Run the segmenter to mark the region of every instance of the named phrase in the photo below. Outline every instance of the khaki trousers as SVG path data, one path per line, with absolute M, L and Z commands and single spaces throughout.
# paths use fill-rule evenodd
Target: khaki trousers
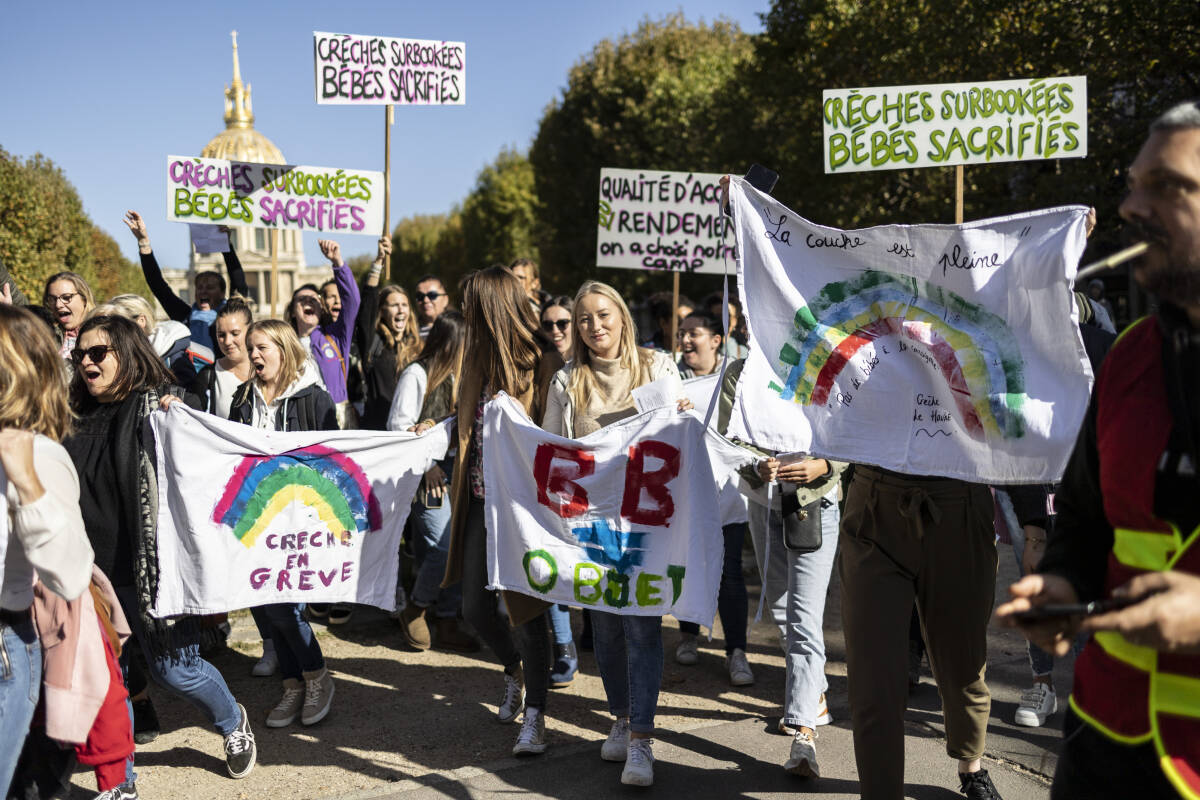
M 857 465 L 847 494 L 841 529 L 840 569 L 849 690 L 856 758 L 863 800 L 900 800 L 904 792 L 904 716 L 907 705 L 907 637 L 912 606 L 915 598 L 930 661 L 942 701 L 949 757 L 970 760 L 983 755 L 991 698 L 984 679 L 987 653 L 986 631 L 993 604 L 997 564 L 991 495 L 988 487 L 959 481 L 902 476 Z

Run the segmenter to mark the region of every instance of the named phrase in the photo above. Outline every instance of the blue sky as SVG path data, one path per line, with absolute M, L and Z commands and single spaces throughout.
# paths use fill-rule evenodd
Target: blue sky
M 194 155 L 223 128 L 223 91 L 232 73 L 230 31 L 237 29 L 243 81 L 251 83 L 255 126 L 281 149 L 289 163 L 383 170 L 384 107 L 317 106 L 313 93 L 312 31 L 464 41 L 467 49 L 467 106 L 397 109 L 392 135 L 392 222 L 410 214 L 443 212 L 465 197 L 478 173 L 504 146 L 529 147 L 544 107 L 564 89 L 569 68 L 601 40 L 634 31 L 640 20 L 681 10 L 690 22 L 730 18 L 748 32 L 759 32 L 770 0 L 732 0 L 561 2 L 404 2 L 160 3 L 23 3 L 6 5 L 0 44 L 0 147 L 22 158 L 40 151 L 60 166 L 78 189 L 88 215 L 118 241 L 126 255 L 136 260 L 136 244 L 120 219 L 129 207 L 145 214 L 156 252 L 164 267 L 186 267 L 189 244 L 185 224 L 166 222 L 164 166 L 168 154 Z M 340 240 L 346 257 L 375 250 L 370 236 L 346 236 Z M 321 260 L 314 233 L 304 235 L 309 263 Z

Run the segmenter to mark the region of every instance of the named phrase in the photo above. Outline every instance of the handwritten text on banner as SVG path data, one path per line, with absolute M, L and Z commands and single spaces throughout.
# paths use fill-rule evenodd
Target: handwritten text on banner
M 465 43 L 456 42 L 314 32 L 315 90 L 318 104 L 393 105 L 465 105 Z
M 167 190 L 167 218 L 172 221 L 275 228 L 279 229 L 378 236 L 383 227 L 384 181 L 382 172 L 324 167 L 266 164 L 169 155 L 166 164 Z
M 723 245 L 722 237 L 727 221 L 723 220 L 719 208 L 719 174 L 667 172 L 605 168 L 601 169 L 596 266 L 633 269 L 712 273 L 724 273 L 724 253 L 732 259 L 732 237 Z
M 156 616 L 215 613 L 278 602 L 352 602 L 393 610 L 395 604 L 399 544 L 411 503 L 424 472 L 444 454 L 449 440 L 445 423 L 423 435 L 367 431 L 272 433 L 195 411 L 177 403 L 150 418 L 157 447 L 159 592 L 155 609 Z
M 830 173 L 1075 157 L 1087 156 L 1086 80 L 1085 76 L 950 84 L 824 90 L 823 101 L 825 173 Z

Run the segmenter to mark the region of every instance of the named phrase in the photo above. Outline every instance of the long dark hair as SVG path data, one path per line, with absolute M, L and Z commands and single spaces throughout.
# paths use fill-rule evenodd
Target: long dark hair
M 123 400 L 132 393 L 161 388 L 174 383 L 174 377 L 153 349 L 146 335 L 136 323 L 124 317 L 112 315 L 99 315 L 88 318 L 78 329 L 79 340 L 90 330 L 98 330 L 104 333 L 118 363 L 118 369 L 112 392 L 115 401 Z M 93 400 L 86 387 L 82 372 L 76 369 L 70 388 L 71 405 L 77 411 Z
M 455 310 L 446 310 L 436 319 L 427 336 L 424 346 L 417 359 L 423 366 L 427 374 L 426 397 L 445 380 L 450 379 L 456 383 L 461 370 L 462 357 L 466 327 L 463 315 Z
M 503 391 L 514 397 L 520 397 L 529 389 L 543 351 L 539 341 L 539 323 L 521 283 L 507 267 L 496 265 L 469 273 L 460 284 L 463 298 L 463 314 L 466 324 L 466 338 L 472 361 L 478 364 L 485 382 L 493 393 Z

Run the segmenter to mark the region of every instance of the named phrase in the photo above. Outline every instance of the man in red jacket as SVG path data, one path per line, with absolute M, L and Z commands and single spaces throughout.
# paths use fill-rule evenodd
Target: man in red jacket
M 1200 500 L 1200 201 L 1200 102 L 1187 102 L 1172 108 L 1155 121 L 1128 174 L 1129 192 L 1119 211 L 1136 234 L 1151 246 L 1135 265 L 1135 278 L 1161 302 L 1158 312 L 1131 325 L 1114 344 L 1097 379 L 1089 409 L 1057 497 L 1058 521 L 1037 572 L 1010 586 L 1011 600 L 996 612 L 1041 647 L 1065 656 L 1079 630 L 1093 634 L 1078 661 L 1051 800 L 1074 798 L 1182 797 L 1200 800 Z M 1126 607 L 1091 615 L 1051 616 L 1036 620 L 1018 615 L 1051 604 L 1076 604 L 1102 600 Z

